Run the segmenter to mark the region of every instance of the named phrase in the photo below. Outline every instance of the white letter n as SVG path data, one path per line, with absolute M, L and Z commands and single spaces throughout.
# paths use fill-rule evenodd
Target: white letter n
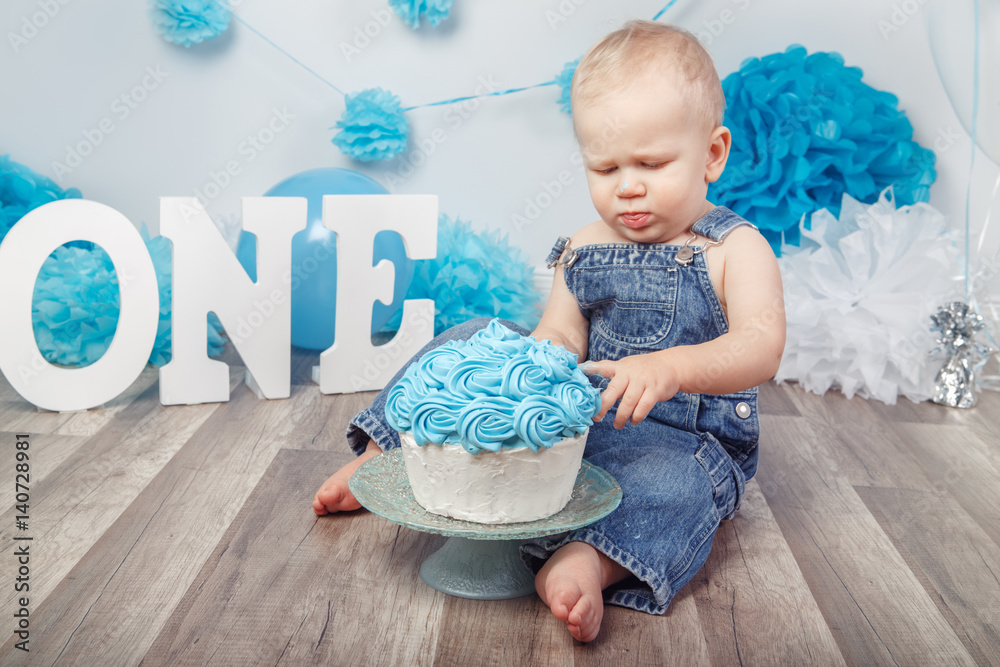
M 160 370 L 160 402 L 165 405 L 229 401 L 229 369 L 224 362 L 209 359 L 207 353 L 207 313 L 215 311 L 227 331 L 240 333 L 230 338 L 265 398 L 286 398 L 290 395 L 291 311 L 290 286 L 282 279 L 291 267 L 291 237 L 307 225 L 307 200 L 299 197 L 261 197 L 243 198 L 243 227 L 257 236 L 257 282 L 251 281 L 198 200 L 191 197 L 162 197 L 160 231 L 173 242 L 172 331 L 172 360 Z M 274 311 L 263 317 L 254 304 L 267 300 L 274 302 Z M 277 304 L 272 297 L 276 289 L 285 295 Z

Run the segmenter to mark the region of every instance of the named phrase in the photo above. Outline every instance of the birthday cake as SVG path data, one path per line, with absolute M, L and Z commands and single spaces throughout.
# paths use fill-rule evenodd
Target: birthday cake
M 474 522 L 492 524 L 532 521 L 556 514 L 569 502 L 582 459 L 588 428 L 600 406 L 600 395 L 577 366 L 575 355 L 557 345 L 521 336 L 494 320 L 466 341 L 450 341 L 426 353 L 409 367 L 389 393 L 385 411 L 388 422 L 399 432 L 405 467 L 416 501 L 429 512 Z

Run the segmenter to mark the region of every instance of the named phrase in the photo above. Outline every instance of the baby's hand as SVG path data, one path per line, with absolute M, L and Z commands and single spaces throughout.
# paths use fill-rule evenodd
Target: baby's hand
M 621 358 L 617 361 L 588 362 L 581 365 L 581 370 L 590 374 L 598 374 L 611 380 L 602 393 L 601 409 L 593 419 L 597 422 L 602 420 L 610 408 L 620 399 L 614 424 L 615 428 L 622 429 L 628 420 L 637 425 L 645 418 L 656 403 L 672 398 L 680 388 L 678 376 L 673 366 L 652 353 Z

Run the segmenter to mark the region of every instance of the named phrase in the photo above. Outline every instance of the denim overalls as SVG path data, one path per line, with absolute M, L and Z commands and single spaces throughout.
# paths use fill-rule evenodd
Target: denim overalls
M 740 503 L 746 481 L 756 470 L 758 428 L 756 388 L 728 395 L 680 394 L 655 406 L 643 422 L 614 429 L 615 408 L 590 429 L 584 456 L 588 461 L 607 470 L 620 484 L 624 494 L 619 508 L 599 522 L 567 534 L 532 541 L 522 545 L 522 557 L 536 572 L 554 551 L 571 540 L 588 543 L 636 575 L 604 591 L 606 602 L 656 614 L 664 614 L 672 598 L 704 564 L 721 519 L 731 516 Z M 613 243 L 589 245 L 575 249 L 577 260 L 564 268 L 564 281 L 590 323 L 588 359 L 596 361 L 646 353 L 678 345 L 692 345 L 715 339 L 729 328 L 708 273 L 704 252 L 695 253 L 685 265 L 676 261 L 677 252 L 691 256 L 691 247 L 662 244 Z M 348 427 L 348 440 L 359 455 L 370 437 L 384 450 L 399 446 L 398 435 L 384 420 L 385 397 L 402 372 L 376 398 L 372 406 L 358 414 Z M 694 225 L 692 230 L 718 243 L 735 227 L 751 224 L 724 207 L 716 207 Z M 489 317 L 460 324 L 437 337 L 416 356 L 451 339 L 466 339 L 489 323 Z M 603 390 L 609 380 L 592 375 L 592 383 Z M 725 359 L 715 367 L 705 372 L 725 372 Z M 522 334 L 529 333 L 511 322 L 503 324 Z

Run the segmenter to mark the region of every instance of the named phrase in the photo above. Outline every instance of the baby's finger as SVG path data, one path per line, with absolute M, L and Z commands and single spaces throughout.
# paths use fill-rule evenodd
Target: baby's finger
M 615 373 L 615 362 L 606 360 L 604 361 L 588 361 L 578 366 L 585 374 L 592 375 L 599 375 L 603 377 L 610 378 L 614 377 Z
M 602 421 L 608 411 L 619 399 L 627 388 L 627 380 L 612 378 L 601 394 L 601 406 L 598 414 L 594 416 L 593 420 L 597 422 Z
M 593 421 L 598 422 L 602 421 L 610 408 L 614 405 L 618 398 L 614 392 L 610 391 L 610 387 L 604 390 L 601 395 L 601 404 L 599 412 L 593 417 Z
M 657 402 L 650 391 L 645 391 L 636 406 L 632 413 L 631 422 L 634 424 L 638 424 L 647 417 L 652 408 L 656 405 Z
M 622 429 L 632 416 L 636 406 L 643 394 L 643 387 L 636 383 L 630 383 L 627 389 L 622 396 L 618 406 L 614 426 L 617 429 Z

